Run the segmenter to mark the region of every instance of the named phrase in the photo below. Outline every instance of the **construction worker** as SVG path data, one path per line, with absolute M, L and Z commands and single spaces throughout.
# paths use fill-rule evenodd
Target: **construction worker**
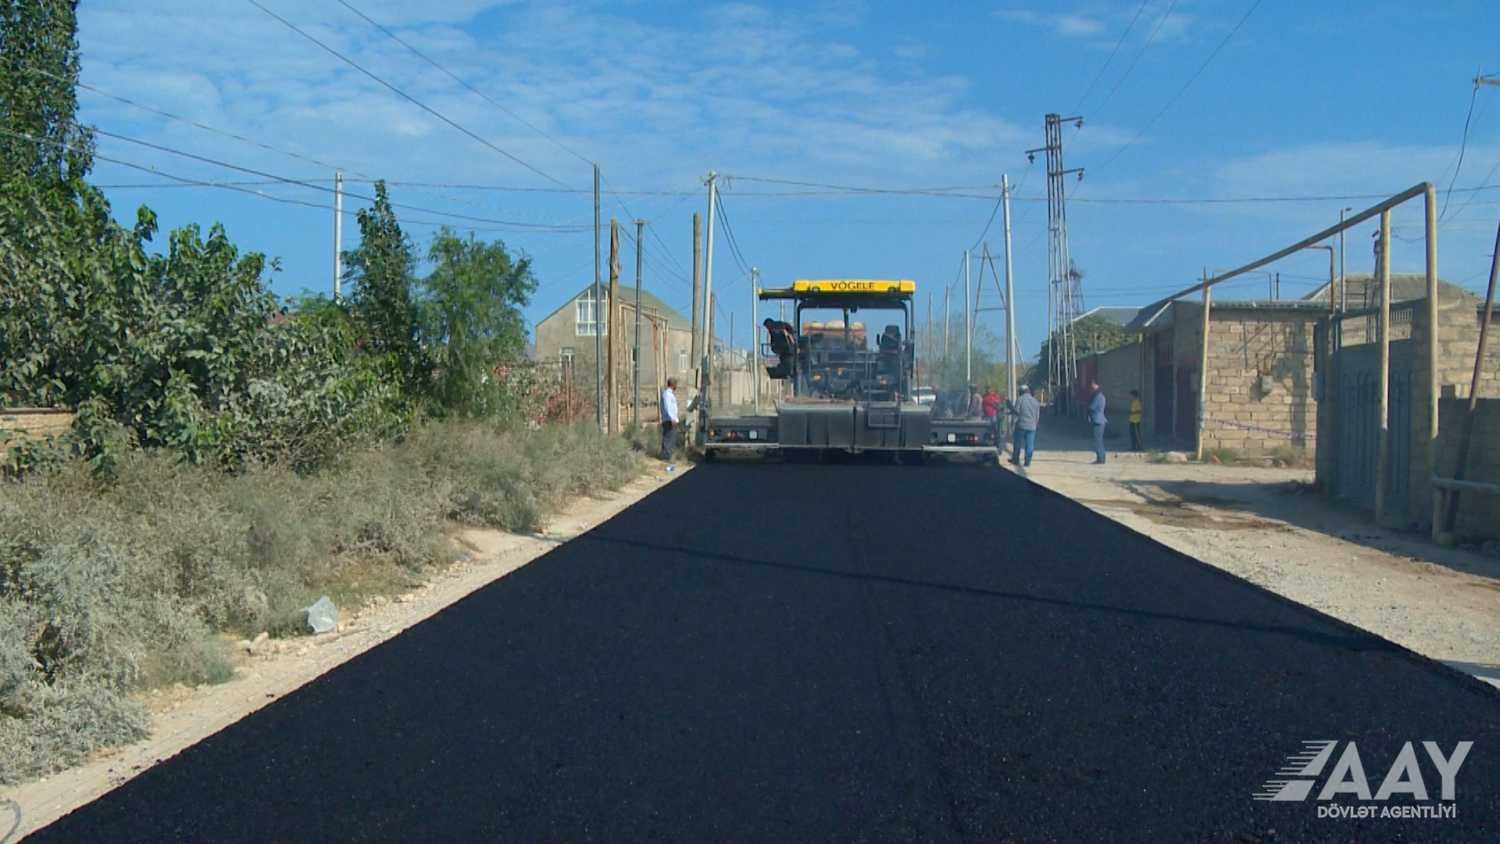
M 972 384 L 969 387 L 969 393 L 966 408 L 968 418 L 981 418 L 983 415 L 983 401 L 977 386 Z
M 1131 399 L 1129 410 L 1129 427 L 1132 451 L 1138 452 L 1143 450 L 1142 426 L 1143 412 L 1143 404 L 1138 390 L 1132 389 L 1130 393 Z
M 1006 408 L 1016 417 L 1012 455 L 1010 462 L 1014 465 L 1020 465 L 1023 449 L 1025 454 L 1024 465 L 1030 467 L 1034 453 L 1036 433 L 1041 415 L 1041 404 L 1032 394 L 1028 385 L 1022 384 L 1019 388 L 1019 395 L 1016 401 Z
M 679 421 L 678 404 L 675 394 L 676 378 L 668 378 L 660 399 L 661 446 L 660 459 L 668 463 L 668 471 L 674 471 L 673 457 L 676 447 L 676 431 Z
M 982 397 L 982 413 L 984 418 L 988 421 L 993 422 L 998 416 L 1000 405 L 1000 398 L 997 392 L 993 386 L 987 386 Z

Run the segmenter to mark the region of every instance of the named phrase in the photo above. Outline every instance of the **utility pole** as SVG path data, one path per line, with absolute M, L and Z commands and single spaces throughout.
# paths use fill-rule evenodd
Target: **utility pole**
M 1338 271 L 1339 301 L 1338 308 L 1340 312 L 1347 310 L 1347 283 L 1345 271 L 1345 230 L 1341 227 L 1339 233 L 1338 257 L 1339 267 Z M 1340 224 L 1344 222 L 1346 212 L 1354 210 L 1348 206 L 1340 210 Z M 1330 305 L 1332 308 L 1333 292 L 1330 288 Z
M 1015 401 L 1017 397 L 1015 324 L 1010 205 L 1010 192 L 1007 175 L 1002 175 L 1002 206 L 1004 241 L 1005 281 L 1006 331 L 1006 351 L 1008 387 L 1007 396 L 1009 400 Z
M 1066 169 L 1063 161 L 1062 124 L 1071 123 L 1080 128 L 1084 118 L 1077 116 L 1064 118 L 1054 112 L 1045 116 L 1046 145 L 1025 152 L 1032 162 L 1036 153 L 1045 152 L 1048 179 L 1049 281 L 1049 321 L 1051 325 L 1049 336 L 1049 368 L 1048 387 L 1049 395 L 1065 396 L 1071 402 L 1076 372 L 1076 340 L 1073 335 L 1072 324 L 1084 310 L 1081 282 L 1073 272 L 1068 248 L 1065 200 L 1065 176 L 1076 173 L 1080 180 L 1083 176 L 1083 168 Z M 1055 386 L 1060 392 L 1054 393 Z
M 618 348 L 622 345 L 623 331 L 613 330 L 619 323 L 619 234 L 618 220 L 612 218 L 610 224 L 609 287 L 607 296 L 608 358 L 607 396 L 608 406 L 607 421 L 609 434 L 618 433 L 619 392 L 618 387 Z
M 695 212 L 692 219 L 692 306 L 690 351 L 693 370 L 696 374 L 701 371 L 702 349 L 702 286 L 701 221 L 700 215 Z M 701 377 L 695 377 L 695 388 L 701 388 Z
M 933 386 L 930 358 L 935 356 L 935 339 L 932 333 L 932 309 L 933 297 L 930 290 L 927 294 L 927 314 L 923 340 L 926 344 L 926 352 L 923 356 L 922 364 L 925 370 L 925 380 L 929 386 Z
M 341 295 L 342 261 L 342 194 L 343 183 L 341 171 L 336 171 L 334 182 L 333 256 L 333 297 L 336 302 Z
M 632 359 L 632 425 L 639 427 L 640 387 L 640 340 L 643 232 L 644 220 L 636 219 L 636 255 L 634 339 Z
M 705 314 L 703 322 L 707 332 L 705 336 L 703 352 L 706 359 L 711 359 L 713 354 L 713 334 L 712 330 L 713 310 L 713 242 L 716 205 L 717 200 L 716 183 L 717 174 L 711 170 L 707 177 L 708 200 L 704 263 L 704 302 Z M 703 368 L 706 374 L 710 367 L 706 365 Z
M 592 313 L 594 324 L 595 350 L 595 375 L 596 425 L 603 431 L 604 421 L 603 371 L 603 315 L 600 261 L 600 172 L 598 164 L 594 162 L 593 167 L 594 267 L 594 275 Z
M 758 268 L 752 266 L 750 287 L 751 293 L 751 311 L 750 330 L 751 336 L 749 366 L 752 382 L 753 401 L 755 413 L 760 414 L 760 368 L 758 360 L 759 333 L 758 316 Z
M 965 387 L 972 383 L 972 316 L 970 312 L 970 253 L 966 249 L 963 254 L 964 267 L 963 271 L 964 291 L 965 334 L 964 338 L 965 358 Z
M 946 376 L 946 368 L 950 359 L 950 337 L 951 307 L 950 303 L 951 285 L 945 288 L 943 313 L 944 317 L 943 326 L 943 357 L 942 357 L 944 373 Z

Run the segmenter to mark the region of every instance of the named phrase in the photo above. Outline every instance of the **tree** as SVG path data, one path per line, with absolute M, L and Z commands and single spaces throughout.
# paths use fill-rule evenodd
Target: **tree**
M 77 108 L 75 88 L 79 70 L 78 46 L 76 36 L 76 0 L 0 0 L 0 129 L 0 180 L 25 179 L 48 189 L 83 179 L 92 165 L 92 134 L 74 122 Z
M 420 393 L 425 384 L 430 367 L 418 339 L 418 311 L 413 295 L 415 261 L 411 244 L 401 228 L 389 201 L 384 180 L 376 182 L 374 206 L 358 211 L 357 220 L 362 235 L 359 247 L 344 254 L 346 268 L 345 279 L 352 284 L 351 312 L 360 324 L 367 352 L 384 357 L 413 395 Z
M 427 256 L 435 267 L 423 282 L 420 305 L 422 341 L 434 360 L 433 397 L 440 407 L 469 415 L 485 415 L 491 411 L 488 389 L 494 368 L 502 362 L 518 359 L 524 351 L 525 333 L 522 311 L 537 285 L 528 256 L 513 259 L 501 241 L 488 243 L 476 240 L 472 234 L 463 239 L 447 227 L 434 234 Z

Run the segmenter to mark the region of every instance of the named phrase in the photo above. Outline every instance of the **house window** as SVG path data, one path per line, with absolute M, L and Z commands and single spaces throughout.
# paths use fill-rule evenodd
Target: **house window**
M 576 358 L 576 351 L 575 347 L 569 346 L 563 346 L 560 351 L 560 358 L 565 365 L 570 365 L 574 363 Z
M 597 307 L 591 290 L 575 300 L 575 313 L 576 335 L 593 337 L 600 332 L 602 322 L 602 333 L 607 335 L 608 331 L 607 318 L 607 313 L 601 313 L 601 309 Z M 602 301 L 607 309 L 608 299 L 607 294 L 602 296 Z
M 678 353 L 678 363 L 677 368 L 678 372 L 687 372 L 689 368 L 689 352 L 684 349 L 680 349 Z

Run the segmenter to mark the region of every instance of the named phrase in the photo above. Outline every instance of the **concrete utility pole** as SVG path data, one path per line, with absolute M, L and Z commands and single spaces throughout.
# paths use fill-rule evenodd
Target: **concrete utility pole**
M 965 386 L 972 384 L 972 316 L 970 312 L 970 252 L 966 249 L 963 254 L 964 267 L 963 271 L 965 328 L 964 342 L 965 354 Z
M 343 180 L 341 171 L 336 171 L 334 182 L 333 258 L 333 297 L 336 302 L 341 295 L 342 261 L 342 216 L 343 212 L 342 197 Z
M 1206 268 L 1203 272 L 1203 308 L 1202 315 L 1198 405 L 1197 410 L 1197 425 L 1196 460 L 1201 461 L 1203 457 L 1206 431 L 1206 423 L 1208 399 L 1210 331 L 1212 288 L 1206 284 L 1209 277 Z
M 594 265 L 594 281 L 592 295 L 592 314 L 594 322 L 595 352 L 595 375 L 596 425 L 603 431 L 604 425 L 603 364 L 604 353 L 603 348 L 603 309 L 600 262 L 600 172 L 599 167 L 596 162 L 593 166 Z
M 1375 517 L 1377 525 L 1382 522 L 1386 511 L 1387 464 L 1389 459 L 1390 315 L 1391 298 L 1389 261 L 1390 257 L 1390 229 L 1391 211 L 1387 209 L 1380 212 L 1380 226 L 1377 247 L 1378 278 L 1381 290 L 1379 317 L 1379 352 L 1380 388 L 1375 499 Z
M 1002 176 L 1002 206 L 1004 242 L 1005 279 L 1006 330 L 1007 358 L 1008 400 L 1015 401 L 1017 397 L 1016 368 L 1016 354 L 1018 350 L 1015 338 L 1015 311 L 1013 277 L 1010 205 L 1010 194 L 1007 174 Z
M 926 351 L 923 355 L 922 364 L 924 368 L 925 380 L 928 386 L 933 386 L 930 358 L 934 356 L 935 348 L 935 339 L 932 332 L 932 309 L 933 297 L 930 290 L 927 294 L 927 314 L 923 340 L 926 344 Z
M 1345 231 L 1342 227 L 1346 212 L 1352 211 L 1351 206 L 1340 209 L 1340 221 L 1341 227 L 1339 233 L 1338 255 L 1339 301 L 1338 309 L 1341 313 L 1347 309 L 1347 283 L 1345 269 Z M 1329 295 L 1332 299 L 1332 290 Z
M 943 354 L 942 358 L 944 371 L 945 371 L 950 359 L 950 324 L 951 320 L 950 311 L 950 307 L 951 286 L 945 287 L 943 313 L 944 317 L 943 326 Z
M 695 212 L 692 219 L 692 301 L 690 349 L 692 366 L 695 376 L 695 387 L 701 387 L 701 379 L 696 374 L 701 371 L 702 343 L 702 265 L 701 242 L 701 219 L 699 214 Z
M 634 326 L 634 340 L 632 358 L 632 425 L 639 427 L 640 387 L 640 344 L 643 232 L 644 220 L 636 219 L 635 313 Z
M 758 268 L 752 266 L 750 287 L 751 297 L 750 345 L 749 368 L 752 381 L 753 404 L 756 415 L 760 413 L 760 372 L 758 348 L 759 344 L 758 303 Z
M 703 352 L 705 359 L 711 360 L 713 353 L 713 334 L 712 330 L 713 308 L 713 241 L 717 198 L 716 187 L 717 174 L 711 170 L 707 177 L 708 200 L 704 263 L 704 301 L 705 315 L 702 322 L 707 332 L 704 339 Z M 706 374 L 710 367 L 705 364 L 703 368 Z
M 619 230 L 618 221 L 612 217 L 610 225 L 609 284 L 607 296 L 608 355 L 607 392 L 608 409 L 607 418 L 609 434 L 619 433 L 618 421 L 620 393 L 618 379 L 619 348 L 622 344 L 623 332 L 613 330 L 620 323 L 619 292 Z

